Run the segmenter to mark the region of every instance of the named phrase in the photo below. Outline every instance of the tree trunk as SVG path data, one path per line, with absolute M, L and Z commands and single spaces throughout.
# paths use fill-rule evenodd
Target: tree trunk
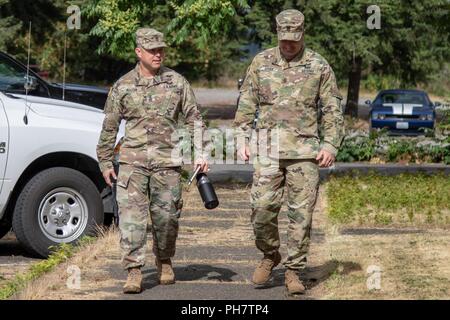
M 349 81 L 348 86 L 347 101 L 345 110 L 345 114 L 349 115 L 354 118 L 357 118 L 358 114 L 358 105 L 360 84 L 362 68 L 362 57 L 357 57 L 351 61 L 351 69 L 349 73 Z

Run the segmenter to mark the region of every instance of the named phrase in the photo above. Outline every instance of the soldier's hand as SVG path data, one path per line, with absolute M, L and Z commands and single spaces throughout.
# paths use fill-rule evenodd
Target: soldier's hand
M 204 159 L 198 159 L 194 162 L 194 166 L 196 169 L 199 165 L 200 167 L 200 172 L 207 172 L 208 170 L 208 162 Z
M 107 184 L 111 187 L 112 187 L 111 175 L 116 181 L 117 179 L 117 177 L 114 171 L 114 169 L 107 169 L 102 172 L 103 176 Z
M 247 146 L 243 146 L 243 147 L 239 149 L 238 154 L 242 160 L 246 161 L 249 160 L 250 154 L 249 147 Z
M 316 158 L 317 161 L 319 161 L 319 167 L 329 167 L 333 164 L 335 160 L 335 156 L 333 154 L 326 150 L 322 149 L 319 153 Z

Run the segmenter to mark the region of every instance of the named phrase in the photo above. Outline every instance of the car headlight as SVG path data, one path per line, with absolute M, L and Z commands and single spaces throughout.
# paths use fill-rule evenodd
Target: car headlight
M 372 117 L 373 119 L 384 120 L 385 118 L 385 114 L 375 113 L 373 113 Z
M 433 115 L 431 114 L 424 114 L 420 115 L 419 119 L 423 121 L 427 120 L 428 121 L 432 121 L 433 119 Z

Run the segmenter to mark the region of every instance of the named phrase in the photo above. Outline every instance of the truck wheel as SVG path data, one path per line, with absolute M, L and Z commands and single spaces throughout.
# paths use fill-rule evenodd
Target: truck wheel
M 13 216 L 13 229 L 17 238 L 30 253 L 43 257 L 47 257 L 51 251 L 50 247 L 63 243 L 74 243 L 83 236 L 95 234 L 95 226 L 103 224 L 103 207 L 100 194 L 91 180 L 83 174 L 73 169 L 61 167 L 56 167 L 41 171 L 30 180 L 19 195 Z

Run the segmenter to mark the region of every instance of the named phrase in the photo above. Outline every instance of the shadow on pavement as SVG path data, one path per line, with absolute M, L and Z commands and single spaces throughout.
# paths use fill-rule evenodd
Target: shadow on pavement
M 227 282 L 231 282 L 233 281 L 232 277 L 237 275 L 237 273 L 231 270 L 226 268 L 214 267 L 209 265 L 197 264 L 193 264 L 185 266 L 173 268 L 176 275 L 176 281 L 191 281 L 203 279 L 204 280 L 209 280 Z M 143 281 L 143 289 L 145 290 L 150 289 L 158 285 L 157 272 L 155 268 L 154 268 L 143 271 L 144 280 Z
M 363 269 L 358 263 L 350 262 L 340 262 L 335 260 L 331 260 L 321 265 L 311 267 L 307 267 L 305 271 L 300 272 L 300 277 L 307 289 L 309 290 L 315 287 L 321 283 L 325 281 L 333 274 L 337 272 L 342 275 L 345 275 L 355 271 L 359 271 Z M 285 268 L 280 268 L 273 271 L 273 278 L 271 282 L 267 285 L 261 286 L 255 287 L 260 290 L 267 289 L 280 286 L 284 286 L 284 278 Z
M 18 256 L 26 258 L 32 258 L 34 259 L 39 258 L 27 252 L 20 243 L 16 240 L 0 240 L 0 257 L 8 257 L 12 256 L 16 257 Z

